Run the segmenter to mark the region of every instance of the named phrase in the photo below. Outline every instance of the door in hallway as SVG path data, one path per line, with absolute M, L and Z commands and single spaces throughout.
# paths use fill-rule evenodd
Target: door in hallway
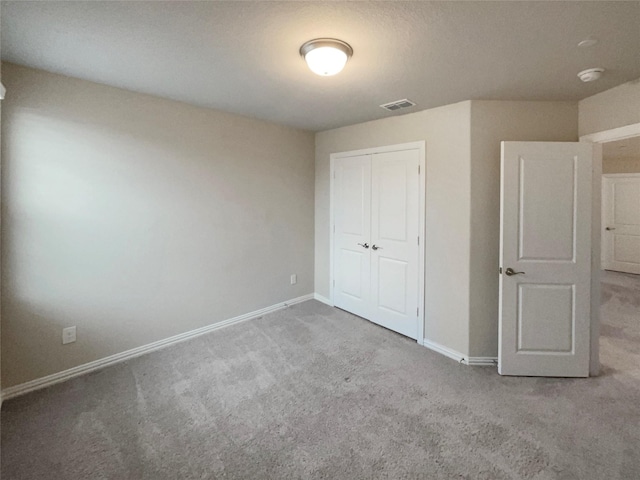
M 640 274 L 640 174 L 611 174 L 603 176 L 602 189 L 602 226 L 603 230 L 602 245 L 602 265 L 603 269 L 636 274 Z

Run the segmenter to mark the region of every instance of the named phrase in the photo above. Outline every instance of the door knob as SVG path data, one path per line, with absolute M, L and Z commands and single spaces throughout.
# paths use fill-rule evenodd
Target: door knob
M 377 250 L 382 248 L 376 245 L 374 243 L 371 248 L 374 250 Z
M 525 275 L 525 272 L 517 272 L 515 271 L 511 268 L 507 268 L 505 271 L 505 273 L 507 276 L 511 276 L 521 274 Z
M 364 247 L 362 248 L 368 249 L 369 247 L 368 243 L 363 243 L 365 244 L 359 243 L 358 244 L 358 245 Z
M 615 230 L 615 227 L 606 227 L 606 230 L 609 231 Z

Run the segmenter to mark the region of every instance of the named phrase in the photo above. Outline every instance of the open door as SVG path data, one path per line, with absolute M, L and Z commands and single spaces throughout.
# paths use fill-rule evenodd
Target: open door
M 499 354 L 498 371 L 503 375 L 571 377 L 585 377 L 589 375 L 591 300 L 592 148 L 589 143 L 503 142 L 502 147 Z

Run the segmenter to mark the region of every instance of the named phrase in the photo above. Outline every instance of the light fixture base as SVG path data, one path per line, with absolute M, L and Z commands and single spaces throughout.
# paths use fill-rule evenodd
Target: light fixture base
M 345 42 L 337 39 L 329 38 L 315 38 L 317 39 L 310 40 L 304 43 L 300 48 L 300 54 L 303 58 L 311 51 L 317 48 L 324 47 L 330 47 L 335 48 L 342 51 L 350 58 L 353 54 L 353 50 L 351 46 Z

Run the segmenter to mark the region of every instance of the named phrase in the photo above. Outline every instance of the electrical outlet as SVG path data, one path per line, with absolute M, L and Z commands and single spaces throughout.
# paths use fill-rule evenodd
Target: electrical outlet
M 68 327 L 63 329 L 62 334 L 62 343 L 65 344 L 72 343 L 76 341 L 76 326 L 71 326 L 73 327 Z
M 296 274 L 292 274 L 290 278 L 290 284 L 293 285 L 297 283 L 297 276 Z

